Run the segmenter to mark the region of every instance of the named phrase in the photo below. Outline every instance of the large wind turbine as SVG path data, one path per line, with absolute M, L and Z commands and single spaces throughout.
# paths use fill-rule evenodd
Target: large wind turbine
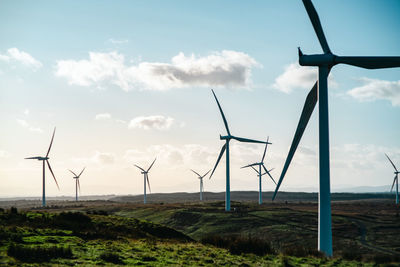
M 147 184 L 149 188 L 150 193 L 151 192 L 150 185 L 148 177 L 148 173 L 152 167 L 155 161 L 156 161 L 156 157 L 155 159 L 147 170 L 145 170 L 137 165 L 135 163 L 134 166 L 135 166 L 141 170 L 141 172 L 144 176 L 144 204 L 146 204 L 146 181 L 147 179 Z
M 229 156 L 229 142 L 230 142 L 232 138 L 240 142 L 257 143 L 261 143 L 265 144 L 269 142 L 260 141 L 249 139 L 238 137 L 231 135 L 229 129 L 228 124 L 221 107 L 219 102 L 213 90 L 212 91 L 212 92 L 216 101 L 222 117 L 227 132 L 227 136 L 221 136 L 220 134 L 220 140 L 225 140 L 225 144 L 223 145 L 215 165 L 210 177 L 210 180 L 219 162 L 225 151 L 226 149 L 226 184 L 225 205 L 225 209 L 226 211 L 230 211 L 230 179 Z
M 275 181 L 269 172 L 272 171 L 272 169 L 268 171 L 264 164 L 264 160 L 266 153 L 268 144 L 272 144 L 267 142 L 270 141 L 269 140 L 269 136 L 267 140 L 262 158 L 260 162 L 258 162 L 244 166 L 241 168 L 246 168 L 250 167 L 254 170 L 255 170 L 258 175 L 259 179 L 259 204 L 262 204 L 262 176 L 266 174 L 270 177 L 275 184 L 277 183 Z M 262 169 L 260 168 L 263 168 L 265 172 L 266 173 L 262 173 Z M 258 166 L 258 170 L 254 167 L 254 166 Z
M 391 189 L 391 193 L 392 192 L 395 182 L 396 184 L 396 204 L 399 204 L 398 186 L 398 175 L 400 172 L 399 172 L 394 164 L 387 154 L 385 154 L 388 159 L 394 168 L 395 170 L 394 175 L 395 173 L 395 175 Z
M 42 206 L 44 207 L 46 206 L 45 189 L 45 167 L 46 163 L 53 177 L 58 189 L 59 189 L 59 187 L 55 176 L 50 165 L 49 160 L 48 162 L 49 158 L 50 149 L 51 149 L 54 138 L 56 128 L 54 128 L 53 134 L 51 140 L 50 145 L 47 152 L 46 156 L 42 157 L 43 156 L 29 157 L 24 159 L 36 159 L 43 162 L 42 164 L 43 166 L 43 173 L 42 188 L 43 186 L 42 193 Z
M 204 190 L 203 183 L 203 178 L 212 170 L 207 171 L 204 175 L 200 175 L 200 174 L 193 170 L 190 170 L 197 175 L 199 180 L 200 180 L 200 201 L 204 200 L 203 199 L 203 188 Z
M 74 175 L 73 179 L 74 177 L 76 184 L 76 201 L 78 201 L 78 187 L 80 192 L 80 186 L 79 179 L 82 173 L 84 172 L 85 168 L 85 166 L 82 171 L 81 171 L 79 175 L 75 174 L 72 170 L 68 170 Z
M 288 168 L 315 106 L 319 99 L 319 174 L 320 178 L 319 183 L 319 214 L 318 237 L 318 249 L 327 255 L 332 257 L 332 241 L 331 218 L 330 187 L 329 135 L 328 110 L 328 86 L 327 81 L 329 73 L 332 67 L 340 63 L 368 69 L 378 69 L 385 68 L 400 67 L 400 57 L 380 57 L 338 56 L 333 54 L 330 49 L 327 42 L 317 13 L 311 1 L 312 0 L 302 0 L 324 53 L 322 54 L 307 55 L 303 54 L 299 47 L 299 64 L 303 66 L 317 66 L 319 71 L 318 80 L 309 93 L 306 100 L 295 135 L 274 194 L 273 199 L 274 199 Z

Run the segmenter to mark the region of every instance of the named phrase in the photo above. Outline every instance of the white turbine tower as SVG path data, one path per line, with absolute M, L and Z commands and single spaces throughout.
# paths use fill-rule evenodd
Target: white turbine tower
M 340 63 L 368 69 L 378 69 L 385 68 L 400 67 L 400 57 L 372 57 L 350 56 L 338 56 L 333 54 L 330 49 L 327 42 L 317 13 L 311 1 L 312 0 L 302 0 L 324 53 L 322 54 L 307 55 L 303 54 L 299 47 L 299 63 L 303 66 L 315 66 L 319 69 L 318 80 L 314 85 L 307 97 L 293 141 L 287 157 L 275 192 L 273 198 L 274 199 L 288 168 L 296 150 L 311 115 L 318 100 L 319 100 L 319 199 L 319 214 L 318 237 L 318 249 L 328 256 L 332 256 L 332 240 L 331 217 L 330 182 L 329 138 L 328 107 L 328 87 L 327 80 L 331 68 Z
M 46 206 L 45 187 L 45 167 L 46 163 L 53 177 L 58 189 L 59 189 L 59 187 L 55 176 L 50 165 L 49 160 L 49 156 L 48 158 L 51 149 L 56 129 L 55 127 L 53 133 L 51 140 L 46 156 L 42 157 L 43 156 L 29 157 L 24 159 L 36 159 L 43 162 L 42 164 L 43 166 L 43 170 L 42 189 L 42 206 L 44 207 Z
M 137 165 L 135 163 L 134 166 L 135 166 L 141 170 L 141 172 L 144 176 L 144 203 L 145 205 L 147 201 L 146 196 L 146 182 L 147 180 L 147 184 L 149 188 L 150 193 L 151 191 L 150 185 L 148 177 L 148 173 L 152 167 L 155 161 L 156 161 L 156 157 L 155 159 L 147 170 L 145 170 Z
M 267 141 L 262 158 L 260 162 L 253 163 L 242 167 L 240 168 L 246 168 L 251 167 L 257 174 L 259 178 L 259 203 L 261 206 L 262 202 L 262 176 L 266 174 L 271 178 L 275 185 L 276 185 L 276 183 L 270 173 L 273 169 L 269 170 L 268 171 L 264 164 L 264 160 L 266 153 L 268 144 L 272 144 L 267 142 L 269 141 L 269 137 L 267 140 Z M 263 174 L 261 168 L 263 168 L 265 172 Z M 258 166 L 258 170 L 254 167 L 254 166 Z
M 193 170 L 190 170 L 197 175 L 199 180 L 200 180 L 200 201 L 204 200 L 203 199 L 203 193 L 204 189 L 203 182 L 203 178 L 212 170 L 207 171 L 204 175 L 200 175 L 200 174 Z
M 257 143 L 259 143 L 266 144 L 267 142 L 249 139 L 238 137 L 231 135 L 229 129 L 228 124 L 221 107 L 217 98 L 213 90 L 212 91 L 212 92 L 216 101 L 222 117 L 227 132 L 227 136 L 221 136 L 220 134 L 220 140 L 225 140 L 225 144 L 223 145 L 215 165 L 211 174 L 210 176 L 210 180 L 219 162 L 225 151 L 226 149 L 226 184 L 225 205 L 225 209 L 226 211 L 230 211 L 230 171 L 229 162 L 230 164 L 229 157 L 229 142 L 233 139 L 234 139 L 240 142 Z
M 399 172 L 394 164 L 387 154 L 385 154 L 388 159 L 394 168 L 395 170 L 394 175 L 395 173 L 395 175 L 391 189 L 391 193 L 392 192 L 395 182 L 396 184 L 396 204 L 399 204 L 398 186 L 398 175 L 400 172 Z
M 80 184 L 79 179 L 81 175 L 84 171 L 86 167 L 84 167 L 82 171 L 81 171 L 79 175 L 75 174 L 72 170 L 68 170 L 75 176 L 73 178 L 75 179 L 76 187 L 76 201 L 78 201 L 78 187 L 80 192 L 81 188 L 80 190 Z

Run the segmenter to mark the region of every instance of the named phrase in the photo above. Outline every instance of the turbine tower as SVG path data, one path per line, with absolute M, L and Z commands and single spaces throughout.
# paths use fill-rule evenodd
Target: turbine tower
M 212 170 L 207 171 L 202 177 L 200 174 L 193 170 L 190 170 L 197 175 L 199 180 L 200 180 L 200 201 L 204 200 L 203 199 L 203 189 L 204 191 L 203 182 L 203 178 Z
M 399 172 L 394 164 L 387 154 L 385 154 L 388 159 L 394 168 L 395 170 L 394 175 L 395 173 L 395 175 L 391 189 L 391 193 L 392 192 L 395 182 L 396 184 L 396 202 L 397 206 L 399 203 L 398 186 L 398 175 L 400 172 Z
M 75 174 L 72 170 L 68 170 L 75 176 L 73 178 L 75 179 L 76 187 L 76 201 L 78 201 L 78 187 L 80 192 L 80 186 L 79 179 L 81 175 L 84 171 L 86 167 L 84 167 L 82 171 L 81 171 L 79 175 Z
M 149 188 L 150 193 L 151 192 L 150 185 L 148 177 L 148 173 L 152 167 L 155 161 L 156 161 L 156 157 L 155 159 L 147 170 L 145 170 L 137 165 L 135 163 L 134 166 L 135 166 L 141 170 L 141 172 L 144 176 L 144 203 L 145 205 L 147 201 L 146 200 L 146 181 L 147 179 L 147 184 Z
M 240 168 L 246 168 L 250 167 L 254 170 L 255 170 L 258 175 L 259 179 L 259 203 L 261 206 L 262 202 L 262 176 L 266 174 L 270 177 L 275 184 L 276 186 L 276 183 L 270 173 L 273 169 L 272 169 L 268 171 L 264 164 L 264 159 L 266 154 L 269 138 L 268 136 L 267 142 L 265 146 L 264 152 L 262 158 L 260 162 L 253 163 L 242 167 Z M 266 173 L 262 173 L 262 169 L 260 168 L 263 168 L 265 172 Z M 253 166 L 258 166 L 258 171 L 257 169 Z
M 260 141 L 249 139 L 238 137 L 231 135 L 226 118 L 225 117 L 219 102 L 213 90 L 212 91 L 212 92 L 216 101 L 222 117 L 227 132 L 227 136 L 221 136 L 220 134 L 220 140 L 225 140 L 225 144 L 223 145 L 215 165 L 209 179 L 211 179 L 212 176 L 219 162 L 225 151 L 226 149 L 226 184 L 225 205 L 225 209 L 226 211 L 230 211 L 230 169 L 229 162 L 230 164 L 229 157 L 229 142 L 233 139 L 234 139 L 240 142 L 255 143 L 259 143 L 266 144 L 269 142 Z
M 55 127 L 53 133 L 51 140 L 50 145 L 47 152 L 46 156 L 42 157 L 43 156 L 29 157 L 24 159 L 36 159 L 43 162 L 42 164 L 43 168 L 42 167 L 43 171 L 42 188 L 42 206 L 44 207 L 46 206 L 45 187 L 45 167 L 46 163 L 53 177 L 58 189 L 59 189 L 59 185 L 58 184 L 55 176 L 48 160 L 49 160 L 49 155 L 52 145 L 53 142 L 56 129 Z
M 327 82 L 329 73 L 332 67 L 338 64 L 345 64 L 368 69 L 378 69 L 385 68 L 400 67 L 400 57 L 378 57 L 340 56 L 334 55 L 331 51 L 326 40 L 318 15 L 311 1 L 312 0 L 302 0 L 312 24 L 324 54 L 304 55 L 299 47 L 299 64 L 302 66 L 317 66 L 319 72 L 317 81 L 307 96 L 297 129 L 296 131 L 277 186 L 273 198 L 274 199 L 288 168 L 305 129 L 316 104 L 319 99 L 319 199 L 319 214 L 318 237 L 318 249 L 328 256 L 332 256 L 331 202 L 330 193 L 330 171 L 329 148 L 328 97 L 328 86 Z

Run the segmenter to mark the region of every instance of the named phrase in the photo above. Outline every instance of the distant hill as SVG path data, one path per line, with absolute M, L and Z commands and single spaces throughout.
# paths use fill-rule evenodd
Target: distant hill
M 147 202 L 152 203 L 176 203 L 195 202 L 199 201 L 199 193 L 194 193 L 179 192 L 175 193 L 155 193 L 147 195 Z M 332 193 L 331 197 L 333 201 L 353 200 L 376 199 L 390 199 L 394 197 L 393 194 L 385 193 Z M 276 197 L 276 201 L 309 201 L 314 202 L 318 201 L 318 193 L 290 192 L 279 192 Z M 258 201 L 258 191 L 231 191 L 231 201 Z M 136 203 L 143 203 L 143 195 L 135 195 L 133 196 L 118 196 L 109 199 L 110 201 Z M 204 201 L 223 201 L 225 198 L 225 193 L 223 192 L 216 193 L 210 192 L 204 192 Z M 267 202 L 271 201 L 273 192 L 263 192 L 263 200 Z

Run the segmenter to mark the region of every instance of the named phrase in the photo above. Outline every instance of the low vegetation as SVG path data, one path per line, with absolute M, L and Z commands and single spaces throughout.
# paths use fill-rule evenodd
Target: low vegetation
M 396 236 L 399 232 L 399 218 L 391 215 L 391 206 L 369 207 L 368 214 L 355 213 L 349 206 L 342 206 L 339 213 L 334 209 L 334 244 L 335 258 L 329 260 L 315 250 L 317 218 L 314 204 L 285 204 L 260 206 L 247 203 L 233 202 L 234 212 L 227 213 L 223 211 L 223 202 L 216 202 L 197 204 L 133 205 L 124 204 L 104 206 L 100 209 L 93 208 L 92 203 L 86 207 L 82 202 L 79 207 L 57 208 L 19 211 L 15 208 L 0 210 L 0 265 L 11 266 L 77 265 L 164 266 L 168 265 L 177 266 L 321 266 L 397 266 L 400 262 L 397 252 L 400 248 L 394 245 L 398 241 L 386 238 Z

